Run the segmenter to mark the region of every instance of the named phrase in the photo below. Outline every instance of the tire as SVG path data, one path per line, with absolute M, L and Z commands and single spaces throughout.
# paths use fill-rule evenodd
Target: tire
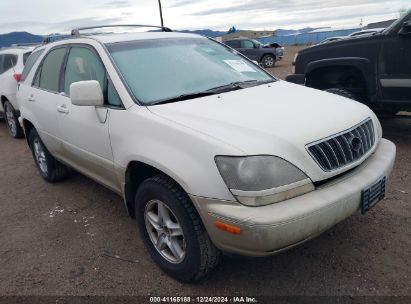
M 357 95 L 350 91 L 346 89 L 338 88 L 329 88 L 331 89 L 326 89 L 325 91 L 333 94 L 348 98 L 356 101 L 361 102 L 361 100 Z
M 262 56 L 261 62 L 264 68 L 273 68 L 275 66 L 276 60 L 275 56 L 269 54 Z
M 16 111 L 9 101 L 6 101 L 3 106 L 4 110 L 4 116 L 9 134 L 14 138 L 22 138 L 24 137 L 24 133 L 18 121 L 17 113 Z
M 32 129 L 29 134 L 29 143 L 35 163 L 41 176 L 43 177 L 43 179 L 50 183 L 54 183 L 63 179 L 69 175 L 70 169 L 58 161 L 52 156 L 43 143 L 36 130 Z
M 163 271 L 177 280 L 185 282 L 194 282 L 203 278 L 218 265 L 221 255 L 217 248 L 213 245 L 192 203 L 187 195 L 175 182 L 165 175 L 158 175 L 143 182 L 138 189 L 135 198 L 135 208 L 137 221 L 142 238 L 152 258 Z M 161 244 L 156 246 L 154 242 L 158 243 L 161 238 Z M 167 212 L 168 216 L 164 216 Z

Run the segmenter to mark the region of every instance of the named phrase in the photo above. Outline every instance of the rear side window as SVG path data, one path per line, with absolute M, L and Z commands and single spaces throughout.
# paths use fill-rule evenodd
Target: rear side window
M 5 72 L 14 67 L 17 63 L 17 55 L 9 54 L 2 54 L 0 60 L 0 74 L 4 73 Z
M 27 60 L 29 57 L 31 53 L 32 52 L 26 52 L 28 53 L 24 53 L 23 56 L 23 65 L 25 65 Z
M 24 81 L 32 69 L 37 60 L 44 51 L 44 49 L 31 53 L 27 53 L 23 55 L 25 56 L 26 54 L 30 54 L 29 55 L 25 62 L 25 66 L 22 73 L 21 81 Z
M 102 63 L 97 55 L 91 50 L 87 48 L 81 47 L 72 47 L 69 54 L 65 71 L 64 82 L 64 91 L 66 95 L 69 95 L 70 85 L 75 82 L 90 80 L 97 80 L 100 84 L 103 91 L 105 87 L 105 69 Z
M 66 48 L 59 48 L 49 52 L 46 56 L 41 67 L 38 72 L 35 82 L 40 88 L 50 91 L 55 92 L 59 92 L 59 84 L 61 67 L 63 63 L 66 52 Z

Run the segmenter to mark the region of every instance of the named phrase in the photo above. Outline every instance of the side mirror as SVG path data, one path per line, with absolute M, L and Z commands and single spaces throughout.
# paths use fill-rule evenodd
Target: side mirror
M 73 105 L 82 106 L 103 106 L 104 102 L 103 92 L 100 85 L 98 81 L 94 80 L 85 81 L 75 82 L 70 85 L 70 95 L 71 101 Z
M 399 35 L 404 36 L 411 36 L 411 21 L 406 21 L 408 22 L 404 22 L 399 32 Z

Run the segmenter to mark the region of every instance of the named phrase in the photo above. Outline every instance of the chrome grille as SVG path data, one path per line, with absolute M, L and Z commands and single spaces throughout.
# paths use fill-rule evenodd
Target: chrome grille
M 367 119 L 367 120 L 352 128 L 341 133 L 314 143 L 307 145 L 307 149 L 309 153 L 324 171 L 330 171 L 335 170 L 350 164 L 358 160 L 373 148 L 375 141 L 374 127 L 371 119 Z

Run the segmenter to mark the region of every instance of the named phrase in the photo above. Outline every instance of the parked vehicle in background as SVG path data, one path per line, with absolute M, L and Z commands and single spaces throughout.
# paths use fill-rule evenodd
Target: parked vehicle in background
M 395 145 L 383 138 L 380 122 L 368 107 L 345 98 L 277 80 L 264 70 L 229 48 L 208 38 L 190 34 L 159 32 L 83 35 L 75 29 L 73 38 L 42 46 L 37 50 L 43 52 L 20 86 L 18 94 L 22 123 L 38 171 L 47 182 L 56 182 L 67 176 L 70 166 L 123 196 L 128 213 L 137 220 L 141 236 L 152 258 L 168 274 L 182 281 L 200 280 L 218 264 L 221 251 L 251 256 L 267 256 L 288 249 L 312 238 L 358 211 L 366 212 L 384 197 L 386 180 L 391 172 L 395 157 Z
M 328 38 L 324 40 L 317 44 L 320 44 L 318 45 L 331 42 L 340 40 L 345 38 L 347 37 L 331 37 L 329 38 Z
M 23 68 L 34 47 L 20 46 L 14 46 L 0 49 L 0 111 L 6 122 L 10 135 L 15 138 L 20 138 L 24 136 L 23 131 L 18 122 L 19 112 L 19 107 L 16 99 L 16 95 L 18 88 L 18 84 L 21 80 Z
M 247 39 L 237 38 L 239 39 L 228 40 L 224 42 L 227 45 L 238 51 L 242 54 L 247 57 L 251 60 L 256 61 L 266 68 L 270 68 L 274 67 L 275 63 L 283 58 L 284 54 L 284 48 L 277 44 L 265 45 L 261 43 L 256 40 L 251 39 Z
M 377 28 L 373 29 L 368 29 L 355 32 L 349 35 L 348 37 L 354 37 L 366 35 L 370 35 L 376 33 L 382 32 L 386 29 L 384 28 Z
M 368 35 L 358 36 L 353 39 L 345 39 L 308 48 L 301 51 L 297 54 L 293 64 L 295 65 L 295 74 L 287 76 L 286 80 L 292 82 L 305 85 L 316 89 L 325 90 L 365 103 L 377 111 L 387 114 L 394 114 L 402 110 L 411 111 L 411 10 L 405 15 L 383 31 Z

